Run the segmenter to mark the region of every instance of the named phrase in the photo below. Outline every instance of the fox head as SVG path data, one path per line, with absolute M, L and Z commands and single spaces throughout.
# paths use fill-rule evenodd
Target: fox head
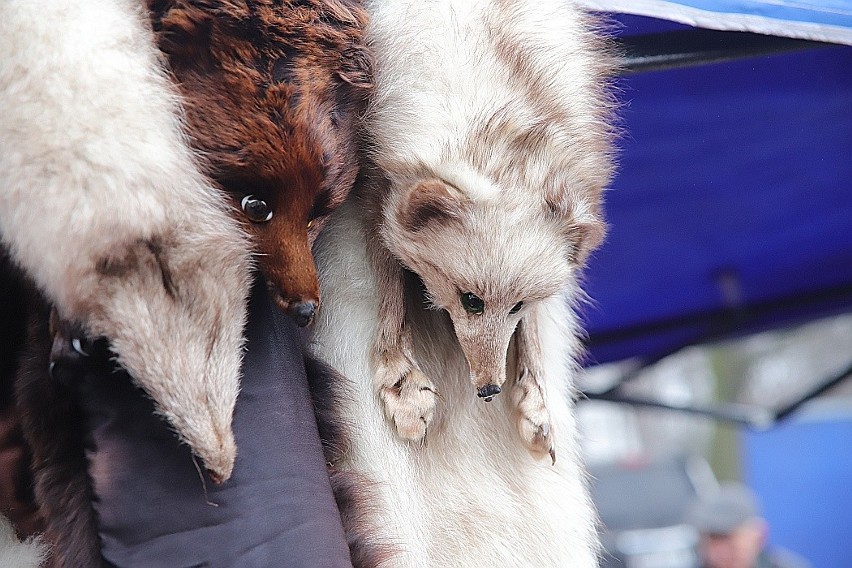
M 365 102 L 370 83 L 370 57 L 362 37 L 367 14 L 355 0 L 262 2 L 235 3 L 226 1 L 148 0 L 160 48 L 166 55 L 183 97 L 190 140 L 206 162 L 208 175 L 230 194 L 237 217 L 243 221 L 253 239 L 259 263 L 276 304 L 303 326 L 309 324 L 319 303 L 319 286 L 310 248 L 329 214 L 344 200 L 357 175 L 356 116 Z
M 532 192 L 522 196 L 496 192 L 476 195 L 445 179 L 427 176 L 405 184 L 404 190 L 391 192 L 381 236 L 389 250 L 408 268 L 420 277 L 426 288 L 428 298 L 434 308 L 446 310 L 451 318 L 456 336 L 469 364 L 471 380 L 479 396 L 488 400 L 498 392 L 506 378 L 506 356 L 510 340 L 520 320 L 539 302 L 560 293 L 591 250 L 601 240 L 604 225 L 596 215 L 586 212 L 587 205 L 578 203 L 570 207 Z

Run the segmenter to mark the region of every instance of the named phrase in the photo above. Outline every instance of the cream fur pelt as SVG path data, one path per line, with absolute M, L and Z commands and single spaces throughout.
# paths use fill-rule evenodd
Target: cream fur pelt
M 12 525 L 6 517 L 0 514 L 0 566 L 7 568 L 37 568 L 47 559 L 48 547 L 38 538 L 32 538 L 24 542 L 18 540 Z
M 602 239 L 601 193 L 611 174 L 610 139 L 609 59 L 588 17 L 564 0 L 375 0 L 367 3 L 371 18 L 367 35 L 375 55 L 374 94 L 365 118 L 366 175 L 320 237 L 315 250 L 323 300 L 313 339 L 314 352 L 346 377 L 341 415 L 352 427 L 351 452 L 334 468 L 359 474 L 373 486 L 376 537 L 397 551 L 382 567 L 588 567 L 597 565 L 596 516 L 589 498 L 577 446 L 572 381 L 579 349 L 577 321 L 572 309 L 581 295 L 578 278 L 586 257 Z
M 216 479 L 228 479 L 236 453 L 231 423 L 238 384 L 250 267 L 246 238 L 226 211 L 223 199 L 202 176 L 181 132 L 179 101 L 159 59 L 147 19 L 138 0 L 7 0 L 0 5 L 0 206 L 0 236 L 15 260 L 65 319 L 81 324 L 88 335 L 107 337 L 120 362 L 155 401 L 158 408 Z

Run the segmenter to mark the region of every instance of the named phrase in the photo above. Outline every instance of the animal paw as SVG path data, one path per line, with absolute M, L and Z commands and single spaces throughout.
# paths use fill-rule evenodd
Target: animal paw
M 542 458 L 549 455 L 555 465 L 556 455 L 553 443 L 553 435 L 550 418 L 541 389 L 525 370 L 521 377 L 514 386 L 512 394 L 516 409 L 516 417 L 518 432 L 524 444 L 535 457 Z
M 425 375 L 412 367 L 403 373 L 401 378 L 395 383 L 390 386 L 382 386 L 379 391 L 387 418 L 392 421 L 399 436 L 403 439 L 409 441 L 421 441 L 425 439 L 428 428 L 433 418 L 437 400 L 437 393 L 434 385 Z

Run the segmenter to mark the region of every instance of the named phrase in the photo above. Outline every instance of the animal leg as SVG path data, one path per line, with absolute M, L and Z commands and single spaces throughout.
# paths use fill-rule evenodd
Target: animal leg
M 374 381 L 387 418 L 392 422 L 399 436 L 408 441 L 423 441 L 433 417 L 437 399 L 436 387 L 418 368 L 412 356 L 412 336 L 405 322 L 404 291 L 404 272 L 398 262 L 382 247 L 376 244 L 370 252 L 377 278 L 380 302 L 377 333 L 373 348 L 373 361 L 375 370 Z
M 546 403 L 544 390 L 542 382 L 544 375 L 541 363 L 541 349 L 536 322 L 536 313 L 532 312 L 521 320 L 515 335 L 515 342 L 517 357 L 517 378 L 511 390 L 511 399 L 514 406 L 518 431 L 523 442 L 533 455 L 539 458 L 549 455 L 554 464 L 556 457 L 553 441 L 553 434 L 550 416 Z

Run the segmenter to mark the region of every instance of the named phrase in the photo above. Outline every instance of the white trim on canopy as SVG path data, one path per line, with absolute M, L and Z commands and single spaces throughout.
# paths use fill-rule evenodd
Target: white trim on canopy
M 730 31 L 745 31 L 778 36 L 852 45 L 852 0 L 797 1 L 773 0 L 752 1 L 744 0 L 691 0 L 683 2 L 674 2 L 662 0 L 576 0 L 577 4 L 596 11 L 623 13 L 669 20 L 697 27 Z

